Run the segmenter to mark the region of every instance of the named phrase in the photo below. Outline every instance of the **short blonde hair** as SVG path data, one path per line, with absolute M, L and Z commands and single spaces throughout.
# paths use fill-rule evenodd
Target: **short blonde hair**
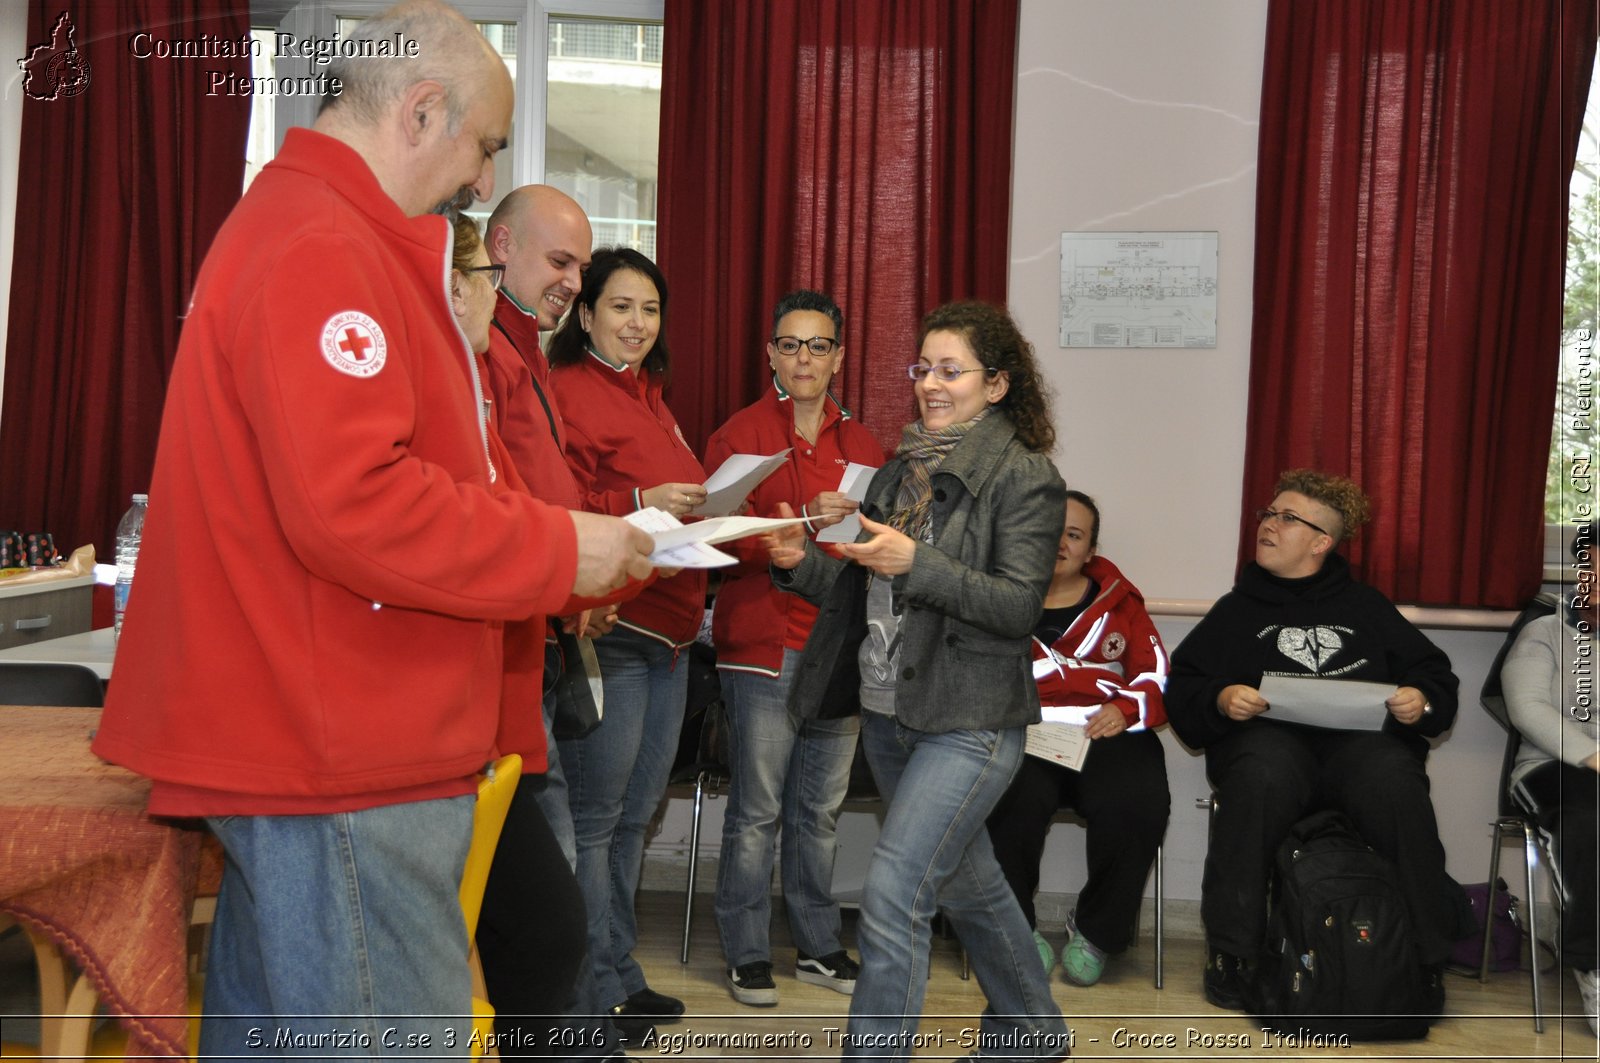
M 1355 538 L 1359 533 L 1360 527 L 1370 519 L 1371 502 L 1357 484 L 1348 478 L 1320 472 L 1309 468 L 1300 468 L 1281 472 L 1274 493 L 1296 492 L 1333 509 L 1340 517 L 1340 527 L 1335 537 L 1336 541 L 1346 541 Z

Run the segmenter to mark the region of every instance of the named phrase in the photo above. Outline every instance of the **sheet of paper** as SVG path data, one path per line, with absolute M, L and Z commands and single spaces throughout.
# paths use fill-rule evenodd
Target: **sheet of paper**
M 650 561 L 658 567 L 675 568 L 711 568 L 737 564 L 737 558 L 700 541 L 689 539 L 668 540 L 667 545 L 663 545 L 663 538 L 686 526 L 671 515 L 653 507 L 627 514 L 623 519 L 656 538 L 656 548 L 650 556 Z
M 1323 679 L 1295 676 L 1265 676 L 1259 688 L 1261 695 L 1271 706 L 1264 715 L 1271 719 L 1341 730 L 1379 730 L 1389 715 L 1384 702 L 1397 690 L 1396 685 L 1366 681 Z
M 858 503 L 863 502 L 872 477 L 878 470 L 874 467 L 852 462 L 847 466 L 837 490 Z M 861 530 L 859 515 L 852 513 L 839 523 L 824 529 L 817 535 L 816 541 L 830 543 L 848 543 L 856 541 Z
M 791 450 L 786 450 L 767 456 L 744 454 L 732 454 L 706 481 L 707 499 L 693 511 L 694 515 L 709 517 L 731 514 L 741 506 L 751 491 L 783 464 Z
M 672 548 L 682 543 L 694 542 L 712 545 L 763 533 L 776 528 L 802 524 L 805 518 L 764 518 L 749 516 L 724 516 L 683 524 L 676 528 L 653 533 L 658 549 Z
M 1080 770 L 1087 756 L 1091 742 L 1087 737 L 1083 724 L 1045 722 L 1029 726 L 1026 731 L 1025 750 L 1027 754 L 1073 770 Z

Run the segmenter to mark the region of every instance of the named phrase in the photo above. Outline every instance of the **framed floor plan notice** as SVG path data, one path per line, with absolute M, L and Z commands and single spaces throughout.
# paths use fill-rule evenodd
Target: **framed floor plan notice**
M 1216 344 L 1218 257 L 1218 233 L 1214 232 L 1065 232 L 1061 234 L 1060 346 L 1064 348 L 1214 348 Z

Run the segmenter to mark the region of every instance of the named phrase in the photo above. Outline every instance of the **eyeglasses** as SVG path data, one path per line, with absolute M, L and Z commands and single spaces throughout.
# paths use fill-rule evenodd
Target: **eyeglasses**
M 803 339 L 791 336 L 776 336 L 770 341 L 780 354 L 786 357 L 796 356 L 802 347 L 806 348 L 813 357 L 829 357 L 839 345 L 833 338 L 819 336 Z
M 459 272 L 468 273 L 487 273 L 489 282 L 494 291 L 499 291 L 503 283 L 506 266 L 502 263 L 482 266 L 462 268 Z
M 907 375 L 912 381 L 919 382 L 931 374 L 935 376 L 942 382 L 949 383 L 956 381 L 963 374 L 973 372 L 982 372 L 992 376 L 998 373 L 998 369 L 991 367 L 983 367 L 971 369 L 964 369 L 952 364 L 946 363 L 930 365 L 918 363 L 907 366 Z
M 1268 508 L 1257 509 L 1255 515 L 1260 523 L 1264 523 L 1270 520 L 1275 520 L 1286 526 L 1292 525 L 1296 523 L 1302 524 L 1319 534 L 1330 535 L 1325 529 L 1291 512 L 1278 511 Z

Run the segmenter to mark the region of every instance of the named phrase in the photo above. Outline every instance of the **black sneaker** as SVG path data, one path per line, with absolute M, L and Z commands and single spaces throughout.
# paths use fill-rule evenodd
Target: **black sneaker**
M 822 957 L 811 957 L 798 952 L 796 968 L 796 979 L 825 987 L 845 995 L 852 995 L 859 972 L 859 967 L 843 949 Z
M 728 985 L 735 1000 L 745 1005 L 761 1007 L 772 1007 L 778 1003 L 778 993 L 772 975 L 772 964 L 767 961 L 755 961 L 730 969 L 727 974 Z
M 1203 979 L 1203 987 L 1206 1000 L 1217 1007 L 1237 1011 L 1246 1011 L 1254 995 L 1253 990 L 1254 970 L 1239 957 L 1218 949 L 1208 948 L 1208 959 Z
M 647 987 L 630 995 L 624 1005 L 627 1014 L 651 1018 L 659 1022 L 671 1022 L 684 1015 L 685 1007 L 681 1000 L 657 992 Z

